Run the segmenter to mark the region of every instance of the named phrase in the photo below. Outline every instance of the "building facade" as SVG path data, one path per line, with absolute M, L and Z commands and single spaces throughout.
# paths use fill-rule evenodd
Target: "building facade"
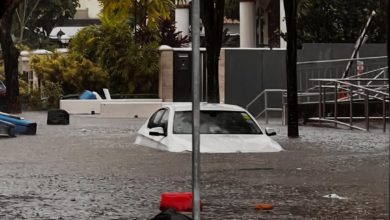
M 239 25 L 240 47 L 245 48 L 265 47 L 274 48 L 286 48 L 286 43 L 282 37 L 282 33 L 286 33 L 286 26 L 283 0 L 240 0 L 239 9 L 240 18 Z M 177 27 L 177 30 L 182 32 L 183 36 L 189 35 L 190 19 L 189 17 L 190 13 L 189 1 L 186 3 L 178 5 L 175 12 L 175 19 Z M 234 34 L 234 30 L 237 24 L 233 24 L 233 28 L 231 23 L 225 23 L 224 28 L 229 28 L 232 34 Z
M 101 10 L 101 6 L 98 0 L 79 0 L 80 7 L 77 10 L 76 14 L 74 18 L 77 19 L 98 19 L 98 16 Z
M 285 48 L 287 43 L 283 39 L 281 33 L 286 33 L 286 26 L 283 0 L 240 0 L 240 47 L 248 48 L 259 47 L 270 47 Z

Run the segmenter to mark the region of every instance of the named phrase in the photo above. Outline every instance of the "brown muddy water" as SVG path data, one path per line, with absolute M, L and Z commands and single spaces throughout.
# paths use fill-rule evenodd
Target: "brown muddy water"
M 24 118 L 38 122 L 38 131 L 36 136 L 19 136 L 15 138 L 0 138 L 0 219 L 150 219 L 159 212 L 159 197 L 162 192 L 191 191 L 191 153 L 171 153 L 134 145 L 136 131 L 146 119 L 110 119 L 97 116 L 71 116 L 71 124 L 67 126 L 47 126 L 45 112 L 28 112 L 23 114 Z M 289 140 L 286 136 L 287 128 L 274 119 L 270 125 L 280 133 L 275 138 L 285 150 L 279 153 L 235 154 L 201 154 L 201 198 L 204 204 L 201 219 L 238 219 L 242 220 L 273 219 L 387 219 L 389 133 L 382 133 L 379 127 L 368 132 L 356 131 L 340 128 L 336 129 L 307 125 L 300 127 L 301 138 Z M 270 211 L 256 211 L 255 206 L 260 203 L 271 203 L 274 208 Z M 343 198 L 323 198 L 330 194 L 334 194 Z

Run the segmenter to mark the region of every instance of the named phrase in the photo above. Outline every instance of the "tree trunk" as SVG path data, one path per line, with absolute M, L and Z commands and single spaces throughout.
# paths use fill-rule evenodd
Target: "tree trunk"
M 224 14 L 224 10 L 225 0 L 203 0 L 203 14 L 202 19 L 205 30 L 206 39 L 207 73 L 207 101 L 211 103 L 219 103 L 220 99 L 219 92 L 219 79 L 218 75 L 219 71 L 219 61 L 220 51 L 222 43 L 223 22 Z
M 296 65 L 297 61 L 297 41 L 296 18 L 296 12 L 297 14 L 296 5 L 296 0 L 284 0 L 287 28 L 287 90 L 288 116 L 288 137 L 294 138 L 299 137 L 298 120 L 298 113 L 297 90 L 297 69 Z
M 0 20 L 0 40 L 3 58 L 4 60 L 5 80 L 5 84 L 7 88 L 6 99 L 6 106 L 4 110 L 10 113 L 21 113 L 21 106 L 19 100 L 19 94 L 18 71 L 18 61 L 19 51 L 14 44 L 11 36 L 12 18 L 13 13 L 16 7 L 10 10 L 6 10 Z

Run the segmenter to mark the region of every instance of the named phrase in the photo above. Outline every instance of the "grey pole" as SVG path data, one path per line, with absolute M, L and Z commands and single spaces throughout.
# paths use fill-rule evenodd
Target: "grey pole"
M 200 125 L 200 4 L 199 0 L 192 0 L 192 21 L 191 25 L 192 41 L 192 86 L 193 94 L 192 107 L 193 111 L 192 138 L 192 191 L 193 195 L 192 206 L 192 216 L 193 220 L 200 220 L 200 129 L 199 131 Z

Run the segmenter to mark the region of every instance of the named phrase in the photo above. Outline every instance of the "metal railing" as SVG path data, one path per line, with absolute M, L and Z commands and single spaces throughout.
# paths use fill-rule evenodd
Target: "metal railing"
M 371 119 L 382 119 L 383 132 L 386 132 L 386 119 L 388 118 L 386 115 L 386 106 L 389 102 L 389 93 L 387 92 L 389 87 L 387 78 L 380 79 L 366 78 L 356 78 L 350 79 L 310 79 L 318 83 L 318 117 L 308 118 L 311 120 L 322 122 L 330 122 L 335 124 L 336 127 L 339 124 L 355 129 L 369 131 Z M 370 103 L 374 102 L 372 101 L 381 102 L 382 106 L 382 117 L 376 117 L 370 116 L 369 109 Z M 339 103 L 349 103 L 349 117 L 339 117 Z M 358 102 L 363 102 L 364 106 L 364 116 L 356 116 L 353 112 L 354 103 Z M 382 82 L 383 85 L 362 86 L 362 85 L 357 84 L 363 82 Z M 364 128 L 354 125 L 354 120 L 358 120 L 364 119 L 365 123 L 365 127 Z M 327 112 L 326 105 L 327 103 L 333 104 L 333 112 Z M 340 98 L 340 94 L 346 95 L 346 97 Z M 327 113 L 333 113 L 333 116 L 327 116 Z M 331 89 L 331 93 L 327 92 Z M 343 121 L 347 120 L 347 122 Z
M 325 103 L 334 102 L 354 102 L 358 101 L 363 102 L 367 96 L 369 104 L 371 100 L 385 100 L 383 115 L 385 113 L 388 94 L 384 97 L 382 92 L 388 88 L 388 67 L 380 60 L 385 60 L 386 56 L 380 56 L 378 57 L 367 57 L 352 59 L 321 60 L 317 61 L 298 62 L 298 104 L 315 104 L 323 102 Z M 256 106 L 259 110 L 255 117 L 257 118 L 264 116 L 266 124 L 269 122 L 269 113 L 275 111 L 282 112 L 282 123 L 285 124 L 286 120 L 287 107 L 286 100 L 286 89 L 265 89 L 245 106 L 248 111 Z M 369 70 L 359 75 L 354 75 L 344 79 L 340 79 L 342 72 L 345 68 L 345 63 L 353 60 L 359 61 L 366 60 L 365 69 Z M 335 83 L 338 87 L 338 93 L 348 93 L 348 96 L 341 98 L 339 97 L 335 100 L 327 100 L 326 97 L 330 87 L 334 89 Z M 281 93 L 281 103 L 276 105 L 282 107 L 269 107 L 270 101 L 269 95 L 275 93 Z M 337 117 L 337 124 L 342 124 L 353 128 L 360 129 L 350 123 L 345 123 L 339 120 L 345 120 L 345 117 Z M 326 117 L 318 117 L 321 121 L 330 120 L 334 120 Z M 361 117 L 355 116 L 351 120 L 364 119 L 367 117 Z M 378 117 L 369 116 L 367 120 L 374 119 L 378 119 Z M 275 99 L 272 99 L 272 103 L 275 105 Z M 319 81 L 321 81 L 321 88 L 320 88 Z M 367 127 L 362 130 L 368 130 Z M 368 90 L 368 97 L 366 94 Z M 353 115 L 351 111 L 351 117 Z
M 284 113 L 285 94 L 286 90 L 282 89 L 265 89 L 259 94 L 249 103 L 246 106 L 246 108 L 249 112 L 250 107 L 258 100 L 263 97 L 264 97 L 264 108 L 260 113 L 255 116 L 256 119 L 263 115 L 264 114 L 265 119 L 265 123 L 268 124 L 269 120 L 269 112 L 274 111 L 282 112 L 282 120 L 283 126 L 285 123 L 285 116 L 284 118 L 285 112 Z M 281 108 L 269 107 L 268 96 L 271 93 L 281 93 L 281 100 L 282 106 Z
M 370 76 L 377 71 L 387 69 L 387 62 L 386 60 L 387 56 L 378 56 L 376 57 L 363 57 L 352 59 L 344 59 L 324 60 L 297 62 L 297 84 L 299 92 L 305 92 L 309 90 L 315 86 L 315 82 L 310 81 L 309 79 L 320 78 L 342 78 L 342 75 L 345 70 L 346 64 L 350 61 L 364 61 L 364 65 L 365 73 Z M 355 75 L 352 77 L 357 77 L 354 73 L 349 75 Z M 356 67 L 356 63 L 352 66 L 355 68 Z

